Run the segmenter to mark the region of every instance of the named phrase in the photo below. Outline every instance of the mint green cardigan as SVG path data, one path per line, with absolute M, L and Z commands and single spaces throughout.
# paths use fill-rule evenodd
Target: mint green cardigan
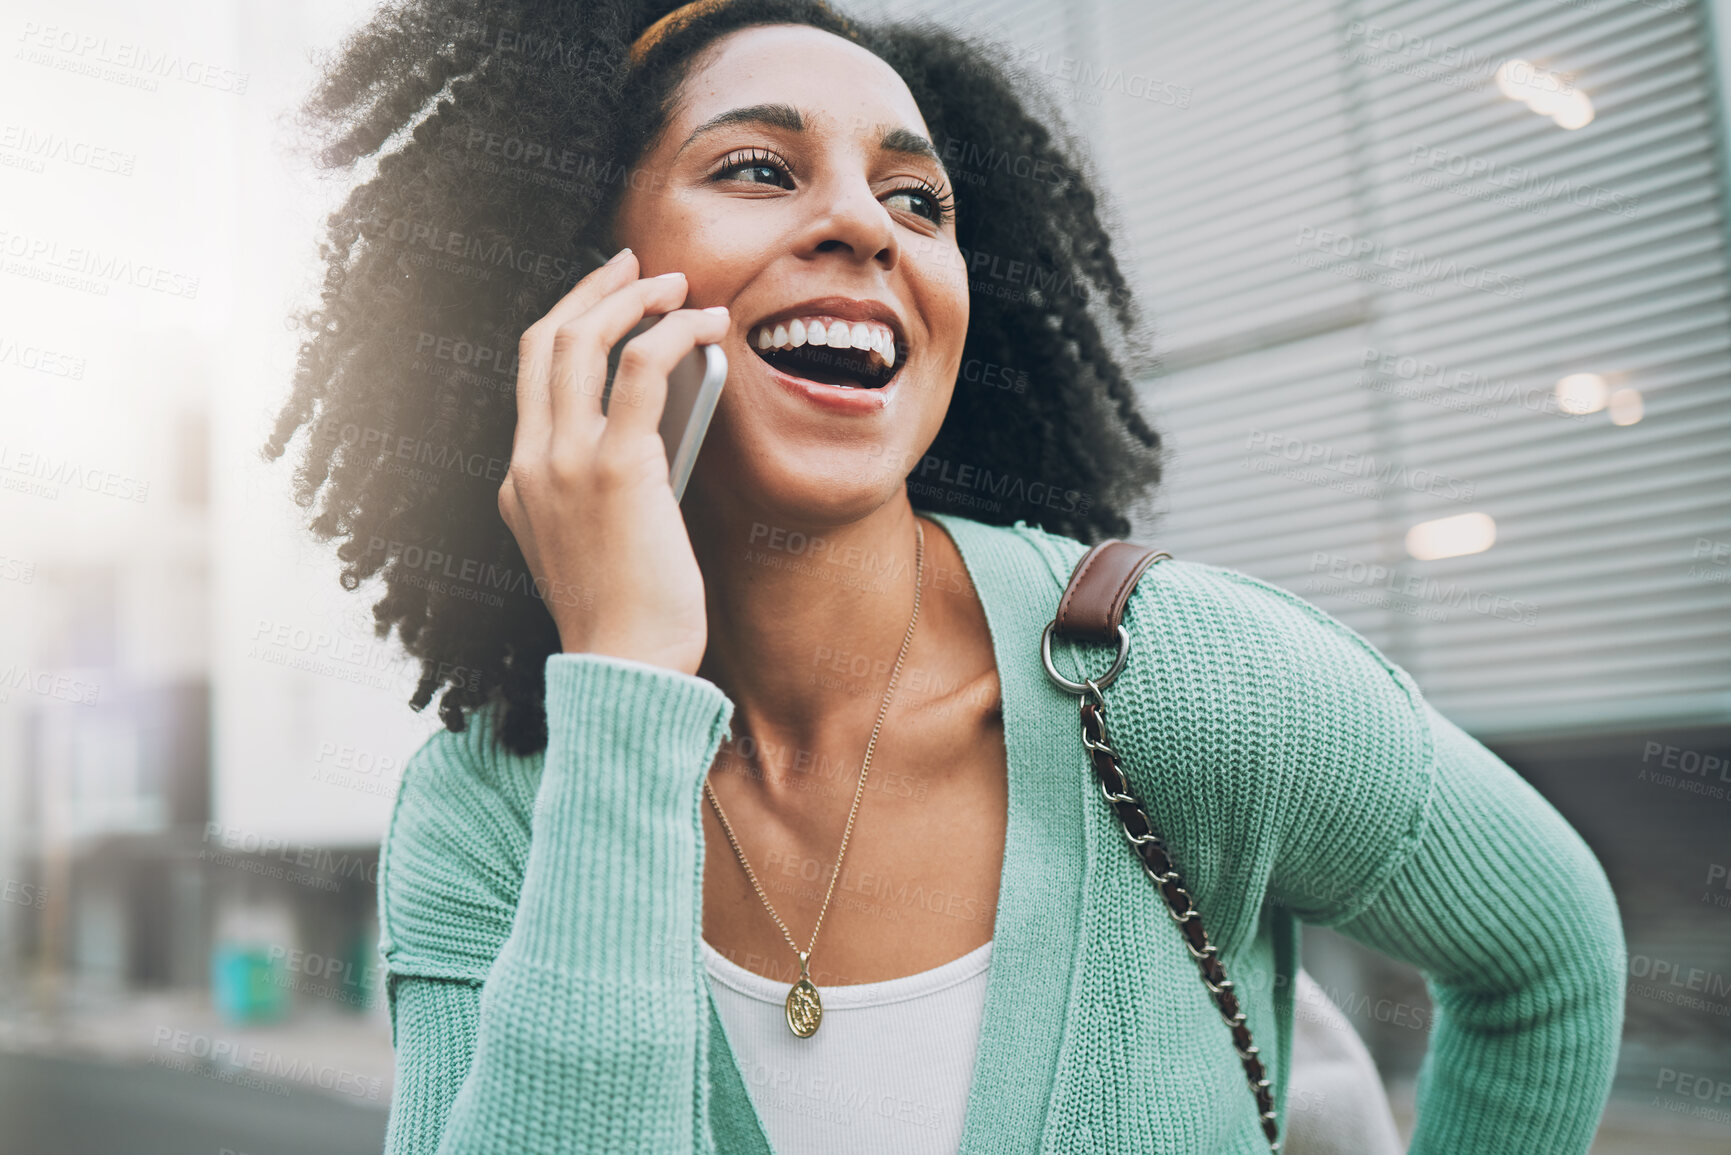
M 1329 926 L 1424 971 L 1437 1007 L 1418 1089 L 1415 1153 L 1585 1153 L 1610 1087 L 1620 1030 L 1625 952 L 1614 897 L 1596 860 L 1563 819 L 1506 765 L 1425 703 L 1410 678 L 1355 633 L 1293 595 L 1230 570 L 1167 560 L 1145 574 L 1127 613 L 1135 658 L 1107 695 L 1110 738 L 1179 861 L 1248 1014 L 1285 1114 L 1300 922 Z M 378 908 L 398 1069 L 386 1147 L 390 1153 L 771 1153 L 710 998 L 701 957 L 701 785 L 730 724 L 733 703 L 708 680 L 630 661 L 561 653 L 546 661 L 549 742 L 543 756 L 515 757 L 494 744 L 486 711 L 462 733 L 437 733 L 407 766 L 383 851 Z M 989 982 L 961 1149 L 964 1155 L 1266 1152 L 1231 1043 L 1179 935 L 1101 800 L 1078 738 L 1075 700 L 1052 687 L 1041 668 L 1037 642 L 1083 545 L 1021 524 L 1009 529 L 943 515 L 985 609 L 1001 681 L 1008 764 L 1008 822 Z

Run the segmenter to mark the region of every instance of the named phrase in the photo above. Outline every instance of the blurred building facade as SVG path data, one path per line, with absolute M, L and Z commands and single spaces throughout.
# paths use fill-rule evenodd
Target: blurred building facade
M 317 187 L 279 118 L 307 86 L 313 63 L 297 50 L 335 41 L 364 5 L 304 2 L 250 13 L 213 1 L 164 22 L 102 5 L 24 26 L 44 67 L 9 74 L 33 111 L 0 137 L 10 215 L 8 235 L 151 259 L 184 271 L 171 295 L 124 284 L 34 288 L 31 279 L 4 278 L 9 323 L 0 334 L 0 797 L 0 1048 L 75 1041 L 83 1025 L 110 1017 L 106 1040 L 136 1059 L 155 1027 L 208 1011 L 211 1027 L 351 1018 L 384 1039 L 374 906 L 379 834 L 395 779 L 369 756 L 358 784 L 350 739 L 299 734 L 346 785 L 316 823 L 270 824 L 270 801 L 247 807 L 252 790 L 224 792 L 220 740 L 252 717 L 234 718 L 237 697 L 260 717 L 296 722 L 295 706 L 320 695 L 325 678 L 257 654 L 259 603 L 325 626 L 314 601 L 340 605 L 333 566 L 307 541 L 289 494 L 291 468 L 264 466 L 257 453 L 288 383 L 294 344 L 283 318 L 300 305 L 318 217 L 337 190 Z M 225 85 L 136 85 L 129 103 L 101 82 L 55 66 L 66 29 L 234 64 Z M 263 726 L 234 740 L 232 780 L 259 782 L 281 752 L 280 731 Z M 405 694 L 395 682 L 349 709 L 401 712 Z M 372 731 L 401 746 L 400 728 L 384 722 Z M 247 683 L 249 664 L 277 684 Z

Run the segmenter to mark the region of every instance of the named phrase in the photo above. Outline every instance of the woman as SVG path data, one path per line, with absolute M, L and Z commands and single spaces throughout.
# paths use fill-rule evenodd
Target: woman
M 1069 700 L 1042 676 L 1037 639 L 1086 540 L 1128 531 L 1127 510 L 1156 480 L 1158 439 L 1138 414 L 1121 359 L 1137 346 L 1134 308 L 1078 167 L 983 54 L 940 32 L 861 28 L 808 0 L 703 0 L 665 14 L 628 5 L 408 6 L 379 17 L 348 44 L 313 108 L 337 127 L 331 159 L 386 154 L 333 222 L 327 284 L 272 451 L 310 425 L 301 485 L 356 584 L 383 573 L 376 618 L 424 662 L 417 709 L 438 693 L 445 723 L 408 769 L 384 849 L 380 915 L 400 1070 L 387 1145 L 392 1152 L 893 1150 L 1250 1152 L 1269 1149 L 1228 1032 L 1090 783 Z M 1183 867 L 1286 1109 L 1299 920 L 1328 925 L 1427 970 L 1439 1007 L 1418 1101 L 1417 1151 L 1585 1152 L 1609 1086 L 1621 1013 L 1622 943 L 1611 891 L 1581 840 L 1514 773 L 1424 703 L 1408 677 L 1348 630 L 1288 594 L 1226 570 L 1168 561 L 1146 575 L 1127 615 L 1139 659 L 1111 691 L 1114 745 Z M 671 367 L 702 342 L 726 351 L 729 381 L 683 503 L 674 502 L 656 426 Z M 614 254 L 566 293 L 568 254 L 583 245 Z

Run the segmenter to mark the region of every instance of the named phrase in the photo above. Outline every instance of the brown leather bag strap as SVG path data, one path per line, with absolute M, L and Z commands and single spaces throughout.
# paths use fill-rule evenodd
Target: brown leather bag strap
M 1104 798 L 1116 820 L 1136 862 L 1160 894 L 1188 952 L 1197 964 L 1203 982 L 1229 1032 L 1256 1107 L 1258 1120 L 1271 1152 L 1280 1152 L 1282 1145 L 1272 1097 L 1272 1087 L 1236 993 L 1172 855 L 1132 787 L 1106 734 L 1104 692 L 1124 668 L 1130 643 L 1128 632 L 1121 630 L 1122 616 L 1138 579 L 1154 562 L 1171 556 L 1148 547 L 1113 539 L 1093 547 L 1078 562 L 1052 621 L 1042 638 L 1042 656 L 1049 678 L 1062 689 L 1080 696 L 1082 741 Z M 1057 672 L 1050 654 L 1053 633 L 1076 640 L 1118 644 L 1117 659 L 1104 675 L 1079 683 Z
M 1081 642 L 1113 643 L 1129 599 L 1139 578 L 1152 563 L 1170 555 L 1150 547 L 1116 539 L 1108 539 L 1091 548 L 1078 562 L 1058 607 L 1054 633 L 1059 637 Z

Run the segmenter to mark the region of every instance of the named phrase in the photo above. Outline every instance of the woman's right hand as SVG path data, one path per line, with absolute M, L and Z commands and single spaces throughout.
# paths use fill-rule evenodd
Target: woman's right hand
M 695 674 L 707 643 L 703 581 L 669 479 L 669 465 L 658 427 L 666 396 L 668 372 L 698 344 L 721 342 L 730 325 L 725 309 L 680 309 L 689 288 L 682 272 L 639 280 L 636 255 L 627 250 L 584 278 L 521 338 L 516 394 L 517 421 L 509 469 L 499 492 L 499 511 L 514 535 L 558 628 L 562 649 L 627 658 Z M 606 414 L 601 411 L 610 351 L 645 315 L 664 313 L 663 321 L 625 344 Z

